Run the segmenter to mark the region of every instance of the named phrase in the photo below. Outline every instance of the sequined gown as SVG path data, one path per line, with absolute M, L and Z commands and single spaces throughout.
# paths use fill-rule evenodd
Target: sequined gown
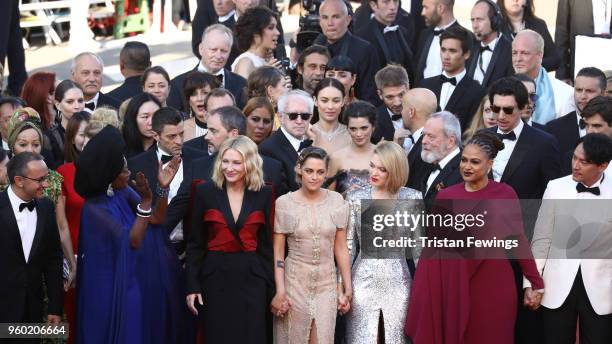
M 308 343 L 312 322 L 316 324 L 318 344 L 333 344 L 337 309 L 337 280 L 334 259 L 334 242 L 337 229 L 346 229 L 348 218 L 348 206 L 340 194 L 328 190 L 324 200 L 315 205 L 307 204 L 297 199 L 294 191 L 276 199 L 274 232 L 286 234 L 289 251 L 285 263 L 285 286 L 287 294 L 292 302 L 292 307 L 283 318 L 274 317 L 274 343 L 283 344 Z
M 403 330 L 408 307 L 410 291 L 412 282 L 406 259 L 411 257 L 416 262 L 420 254 L 420 248 L 410 249 L 399 254 L 406 256 L 399 258 L 362 258 L 362 251 L 357 252 L 357 246 L 362 242 L 361 223 L 361 200 L 372 198 L 370 185 L 366 187 L 354 190 L 348 193 L 347 200 L 350 206 L 350 214 L 347 237 L 352 262 L 353 299 L 350 311 L 347 315 L 347 331 L 346 336 L 348 344 L 360 343 L 367 344 L 377 343 L 379 324 L 379 319 L 382 313 L 384 325 L 384 336 L 386 344 L 407 343 Z M 386 239 L 398 239 L 402 237 L 419 238 L 420 228 L 412 232 L 405 227 L 387 233 Z M 398 202 L 394 209 L 412 213 L 421 213 L 422 201 L 415 202 Z M 399 194 L 399 200 L 422 200 L 421 192 L 410 188 L 401 187 Z

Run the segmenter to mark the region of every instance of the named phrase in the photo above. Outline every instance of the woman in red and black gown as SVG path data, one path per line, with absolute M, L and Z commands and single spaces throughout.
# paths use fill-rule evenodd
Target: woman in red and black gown
M 271 316 L 269 308 L 274 286 L 271 235 L 273 223 L 273 195 L 271 187 L 263 185 L 262 158 L 258 154 L 256 144 L 244 135 L 223 142 L 215 161 L 212 180 L 198 185 L 195 192 L 191 221 L 191 230 L 188 236 L 186 252 L 187 302 L 189 308 L 196 315 L 200 314 L 203 322 L 204 343 L 271 343 Z
M 438 194 L 434 206 L 441 212 L 481 214 L 486 210 L 483 228 L 447 229 L 447 233 L 435 232 L 438 238 L 445 235 L 451 239 L 466 239 L 471 236 L 481 239 L 517 240 L 518 246 L 508 249 L 504 247 L 450 250 L 424 247 L 415 276 L 405 328 L 406 335 L 416 344 L 480 344 L 485 343 L 514 344 L 514 327 L 518 304 L 514 275 L 508 256 L 516 257 L 525 276 L 540 292 L 544 287 L 542 278 L 539 274 L 523 229 L 520 207 L 516 193 L 508 185 L 487 179 L 498 151 L 503 150 L 503 144 L 494 133 L 481 130 L 467 143 L 462 153 L 460 169 L 464 182 L 441 190 Z M 533 292 L 524 303 L 531 307 L 542 294 Z M 462 257 L 457 259 L 457 253 Z M 429 232 L 428 237 L 434 236 Z

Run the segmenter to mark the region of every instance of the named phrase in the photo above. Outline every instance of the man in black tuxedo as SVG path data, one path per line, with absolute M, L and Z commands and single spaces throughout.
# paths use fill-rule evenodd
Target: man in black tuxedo
M 279 99 L 278 106 L 278 110 L 281 122 L 281 127 L 263 142 L 259 145 L 259 152 L 263 155 L 271 157 L 281 162 L 286 184 L 283 191 L 294 191 L 300 188 L 296 180 L 295 167 L 299 152 L 303 149 L 311 145 L 312 141 L 307 139 L 306 134 L 309 126 L 309 122 L 314 110 L 314 102 L 312 97 L 307 93 L 301 90 L 293 90 L 286 93 Z
M 525 74 L 520 73 L 514 75 L 515 78 L 522 82 L 526 89 L 528 93 L 528 103 L 523 111 L 521 115 L 522 120 L 528 125 L 540 130 L 545 130 L 545 126 L 539 123 L 532 120 L 532 116 L 536 106 L 537 94 L 536 84 L 535 81 Z
M 422 192 L 426 209 L 430 209 L 435 199 L 438 192 L 444 188 L 454 185 L 462 181 L 462 178 L 459 171 L 459 165 L 461 158 L 461 130 L 459 122 L 455 115 L 447 111 L 444 111 L 432 114 L 425 124 L 423 132 L 421 159 L 429 165 L 423 165 L 428 170 L 422 174 L 422 178 L 418 189 Z
M 375 80 L 380 98 L 384 103 L 377 108 L 378 112 L 375 130 L 371 139 L 372 143 L 377 143 L 382 139 L 389 141 L 393 141 L 395 132 L 403 127 L 402 116 L 402 101 L 405 94 L 409 89 L 409 79 L 406 70 L 402 67 L 398 65 L 388 65 L 376 73 Z
M 392 63 L 402 65 L 414 80 L 414 58 L 413 49 L 411 45 L 414 40 L 414 24 L 410 25 L 410 30 L 399 24 L 397 21 L 400 4 L 399 0 L 391 0 L 387 1 L 375 0 L 369 2 L 368 6 L 372 9 L 373 17 L 362 26 L 356 27 L 355 34 L 369 42 L 378 51 L 378 57 L 382 67 Z M 412 17 L 408 14 L 409 21 L 412 21 Z
M 504 19 L 498 6 L 490 0 L 478 0 L 473 7 L 471 13 L 471 17 L 472 29 L 479 44 L 474 45 L 472 51 L 472 57 L 467 69 L 467 74 L 486 88 L 500 78 L 512 75 L 514 72 L 512 65 L 512 47 L 511 40 L 500 32 L 501 27 L 504 23 Z
M 356 69 L 357 78 L 355 86 L 355 94 L 358 99 L 369 101 L 375 105 L 380 105 L 380 100 L 377 96 L 374 81 L 374 75 L 381 65 L 378 55 L 370 52 L 375 51 L 373 46 L 365 40 L 354 35 L 348 30 L 349 25 L 351 21 L 346 3 L 342 0 L 325 0 L 320 7 L 319 11 L 320 17 L 320 26 L 323 32 L 315 39 L 314 43 L 325 46 L 329 49 L 330 54 L 332 58 L 338 55 L 348 56 L 353 62 Z
M 20 26 L 20 14 L 19 7 L 20 1 L 10 0 L 0 2 L 0 66 L 6 66 L 6 59 L 8 56 L 8 65 L 9 73 L 7 89 L 8 93 L 14 96 L 20 96 L 23 85 L 28 77 L 25 62 L 25 55 L 22 40 L 23 39 Z M 0 90 L 3 88 L 0 85 Z
M 221 88 L 217 88 L 212 90 L 205 98 L 204 103 L 204 109 L 206 113 L 213 112 L 219 108 L 227 106 L 236 106 L 236 102 L 232 93 L 225 89 Z M 191 139 L 185 142 L 183 146 L 192 148 L 202 152 L 206 155 L 210 155 L 210 147 L 207 138 L 208 130 L 205 135 Z M 204 124 L 208 127 L 207 123 Z M 196 121 L 196 125 L 199 125 Z
M 151 66 L 150 53 L 148 46 L 144 43 L 136 41 L 131 41 L 126 43 L 120 52 L 119 59 L 119 66 L 121 73 L 125 79 L 123 83 L 112 91 L 107 94 L 121 103 L 130 98 L 142 92 L 141 78 L 145 70 Z
M 89 52 L 82 52 L 72 59 L 71 76 L 72 80 L 80 86 L 83 91 L 85 102 L 85 111 L 93 112 L 97 107 L 106 106 L 118 110 L 120 106 L 119 101 L 101 92 L 104 64 L 102 59 L 96 54 Z
M 462 131 L 467 128 L 482 99 L 486 93 L 485 89 L 477 82 L 466 74 L 465 65 L 470 56 L 470 48 L 472 45 L 472 34 L 462 27 L 451 27 L 440 34 L 440 52 L 443 70 L 442 74 L 422 80 L 419 86 L 432 90 L 437 97 L 440 110 L 448 111 L 454 114 L 459 118 Z
M 397 15 L 394 23 L 404 28 L 409 34 L 407 38 L 409 45 L 413 52 L 416 50 L 417 39 L 421 30 L 423 29 L 424 25 L 423 19 L 420 15 L 422 8 L 421 0 L 410 0 L 410 11 L 406 11 L 401 5 L 397 10 Z M 369 23 L 373 13 L 372 5 L 370 0 L 361 0 L 361 6 L 356 9 L 352 19 L 352 24 L 353 28 L 360 28 L 365 26 Z
M 207 152 L 199 151 L 183 145 L 183 136 L 184 130 L 182 117 L 178 111 L 172 108 L 166 107 L 158 110 L 153 114 L 152 121 L 152 127 L 157 149 L 150 149 L 129 159 L 128 166 L 132 174 L 130 178 L 135 180 L 136 173 L 143 172 L 153 193 L 153 202 L 157 197 L 157 177 L 160 167 L 160 163 L 164 166 L 170 162 L 174 156 L 178 156 L 182 159 L 177 172 L 169 187 L 168 202 L 172 199 L 177 192 L 183 178 L 185 170 L 189 169 L 191 162 L 195 159 L 207 155 Z
M 596 133 L 600 133 L 612 138 L 612 98 L 605 96 L 598 96 L 592 99 L 591 99 L 582 112 L 582 117 L 584 121 L 585 129 L 587 134 Z M 571 173 L 572 156 L 568 154 L 562 158 L 562 170 L 564 173 L 568 171 Z M 611 172 L 612 168 L 608 167 L 607 172 Z
M 489 94 L 492 112 L 498 115 L 498 126 L 488 129 L 499 134 L 505 146 L 498 154 L 494 161 L 492 172 L 495 181 L 507 183 L 514 189 L 520 199 L 541 199 L 547 184 L 549 180 L 559 177 L 560 172 L 559 153 L 557 140 L 551 135 L 543 131 L 535 129 L 525 124 L 521 119 L 521 114 L 528 102 L 528 93 L 521 81 L 512 77 L 500 79 L 492 85 Z
M 228 59 L 233 40 L 232 32 L 226 26 L 219 24 L 215 24 L 208 27 L 204 32 L 202 41 L 199 47 L 202 58 L 199 63 L 194 69 L 177 76 L 171 82 L 171 89 L 169 97 L 167 101 L 168 105 L 182 111 L 186 109 L 185 97 L 183 93 L 183 83 L 188 74 L 194 70 L 205 72 L 215 75 L 221 82 L 221 87 L 230 91 L 233 95 L 239 108 L 242 108 L 246 102 L 246 96 L 244 92 L 246 85 L 246 80 L 240 76 L 224 68 Z
M 558 141 L 563 162 L 562 169 L 567 174 L 571 173 L 571 166 L 566 166 L 567 158 L 571 159 L 576 144 L 581 136 L 587 135 L 582 117 L 582 112 L 591 99 L 604 94 L 607 85 L 605 75 L 602 71 L 594 67 L 587 67 L 580 70 L 576 77 L 574 84 L 574 101 L 576 106 L 576 110 L 551 121 L 546 124 L 546 131 L 553 135 Z
M 43 196 L 43 189 L 48 186 L 48 170 L 41 155 L 25 152 L 14 156 L 7 166 L 10 183 L 9 188 L 0 194 L 0 222 L 2 226 L 0 233 L 0 273 L 4 281 L 0 284 L 0 323 L 40 323 L 43 316 L 44 301 L 43 278 L 48 299 L 47 308 L 47 321 L 51 324 L 59 324 L 61 320 L 63 300 L 62 263 L 62 252 L 55 214 L 55 207 L 51 201 Z
M 207 123 L 209 128 L 209 142 L 215 152 L 212 156 L 203 157 L 193 160 L 190 167 L 184 170 L 183 178 L 177 193 L 169 205 L 165 224 L 167 229 L 171 231 L 184 219 L 188 212 L 191 196 L 196 184 L 209 181 L 212 177 L 213 167 L 216 156 L 216 152 L 226 140 L 246 133 L 246 118 L 242 112 L 237 108 L 233 106 L 225 106 L 209 112 Z M 263 164 L 264 181 L 274 187 L 276 195 L 280 195 L 283 191 L 283 184 L 282 167 L 281 163 L 269 157 L 262 156 Z
M 440 56 L 440 35 L 443 31 L 452 27 L 462 27 L 455 18 L 453 12 L 454 0 L 423 0 L 422 4 L 423 8 L 421 14 L 425 21 L 427 28 L 422 31 L 419 37 L 416 54 L 417 60 L 415 72 L 415 83 L 419 83 L 423 79 L 439 75 L 442 71 L 442 62 Z

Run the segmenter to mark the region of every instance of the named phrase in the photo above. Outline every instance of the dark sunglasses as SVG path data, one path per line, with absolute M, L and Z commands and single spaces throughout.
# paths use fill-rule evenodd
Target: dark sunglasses
M 533 93 L 529 93 L 529 98 L 531 102 L 535 103 L 537 101 L 538 97 L 536 93 L 535 92 Z
M 313 114 L 305 113 L 287 113 L 288 118 L 292 121 L 296 120 L 298 117 L 299 116 L 304 121 L 308 121 L 312 115 Z
M 500 107 L 495 105 L 491 105 L 491 111 L 496 114 L 499 114 L 502 109 L 504 113 L 508 115 L 512 115 L 514 112 L 515 107 L 514 106 L 504 107 Z

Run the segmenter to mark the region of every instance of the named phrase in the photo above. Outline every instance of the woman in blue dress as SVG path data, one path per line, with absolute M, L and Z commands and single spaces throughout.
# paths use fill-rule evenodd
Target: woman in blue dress
M 158 181 L 159 186 L 157 208 L 152 210 L 152 194 L 147 181 L 142 173 L 138 173 L 132 189 L 129 184 L 130 172 L 123 154 L 125 145 L 119 131 L 111 126 L 107 126 L 89 141 L 76 162 L 75 189 L 86 200 L 83 207 L 79 242 L 77 288 L 77 343 L 177 343 L 181 314 L 179 296 L 178 260 L 170 254 L 163 230 L 153 225 L 162 222 L 166 212 L 168 187 L 177 170 L 181 158 L 176 158 L 165 168 L 159 170 Z

